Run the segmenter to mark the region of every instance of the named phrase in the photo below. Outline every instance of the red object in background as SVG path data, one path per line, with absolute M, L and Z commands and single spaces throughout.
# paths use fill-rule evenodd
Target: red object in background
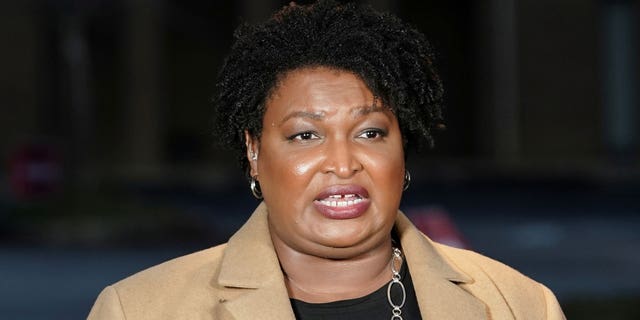
M 52 146 L 41 144 L 29 144 L 19 148 L 10 156 L 9 165 L 9 169 L 11 189 L 16 198 L 21 199 L 31 199 L 44 197 L 53 193 L 60 188 L 61 180 L 61 163 L 59 153 Z
M 415 208 L 407 211 L 408 216 L 415 225 L 419 229 L 434 241 L 457 248 L 469 249 L 470 247 L 468 243 L 453 221 L 448 213 L 443 209 L 435 207 L 429 208 Z

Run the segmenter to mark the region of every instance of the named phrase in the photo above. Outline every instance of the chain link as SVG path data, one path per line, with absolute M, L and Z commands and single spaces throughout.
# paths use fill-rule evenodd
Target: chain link
M 399 272 L 397 264 L 401 267 L 403 260 L 401 251 L 397 248 L 393 247 L 392 258 L 390 262 L 392 274 L 392 278 L 388 285 L 387 290 L 387 296 L 389 304 L 393 308 L 392 313 L 391 320 L 403 320 L 401 313 L 401 308 L 404 306 L 406 298 L 406 293 L 405 288 L 401 280 L 401 276 Z M 391 294 L 392 289 L 394 285 L 399 286 L 401 293 L 401 300 L 399 304 L 396 304 L 393 300 Z

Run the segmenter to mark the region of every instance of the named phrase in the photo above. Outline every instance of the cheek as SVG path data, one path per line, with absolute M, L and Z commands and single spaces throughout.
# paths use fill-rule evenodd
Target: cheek
M 368 171 L 376 188 L 380 190 L 385 198 L 389 200 L 401 197 L 404 180 L 404 172 L 405 168 L 404 157 L 401 149 L 399 150 L 387 150 L 389 152 L 370 154 L 367 160 Z M 395 203 L 397 201 L 391 201 Z
M 298 176 L 305 176 L 313 173 L 315 169 L 320 162 L 320 157 L 308 156 L 302 156 L 290 155 L 291 161 L 292 171 L 291 173 Z
M 380 163 L 376 169 L 375 175 L 376 174 L 380 184 L 382 184 L 383 188 L 392 194 L 398 193 L 397 190 L 401 190 L 404 180 L 404 161 L 392 161 L 384 163 Z
M 261 178 L 265 180 L 265 183 L 272 182 L 276 187 L 279 185 L 294 185 L 307 184 L 317 170 L 318 166 L 322 161 L 321 156 L 314 153 L 308 152 L 302 153 L 290 152 L 281 147 L 279 149 L 285 151 L 275 152 L 266 152 L 264 157 L 259 161 L 258 165 Z M 285 188 L 286 192 L 292 191 Z
M 391 178 L 398 176 L 403 179 L 404 171 L 404 156 L 402 148 L 398 148 L 394 147 L 381 150 L 363 152 L 363 158 L 365 159 L 367 167 L 371 168 L 372 173 L 381 177 L 387 175 Z

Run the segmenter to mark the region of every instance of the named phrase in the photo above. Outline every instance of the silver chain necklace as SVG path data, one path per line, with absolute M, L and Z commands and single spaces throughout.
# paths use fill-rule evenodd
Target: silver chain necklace
M 392 257 L 390 263 L 392 274 L 392 278 L 387 287 L 387 296 L 389 304 L 393 308 L 392 313 L 391 320 L 403 320 L 401 313 L 402 312 L 401 308 L 404 306 L 406 298 L 406 293 L 405 288 L 401 280 L 401 276 L 398 268 L 396 265 L 397 263 L 400 267 L 403 261 L 402 252 L 397 248 L 393 247 L 392 253 Z M 394 285 L 398 285 L 401 290 L 401 296 L 400 303 L 394 302 L 391 295 L 391 290 Z

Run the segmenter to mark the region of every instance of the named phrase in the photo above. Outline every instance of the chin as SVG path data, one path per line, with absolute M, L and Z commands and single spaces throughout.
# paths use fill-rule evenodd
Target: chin
M 349 229 L 339 228 L 323 233 L 322 239 L 319 239 L 318 243 L 326 247 L 340 249 L 348 249 L 352 248 L 355 249 L 359 248 L 360 250 L 368 246 L 373 242 L 377 242 L 376 239 L 379 235 L 374 232 L 369 230 L 365 230 L 354 228 Z

